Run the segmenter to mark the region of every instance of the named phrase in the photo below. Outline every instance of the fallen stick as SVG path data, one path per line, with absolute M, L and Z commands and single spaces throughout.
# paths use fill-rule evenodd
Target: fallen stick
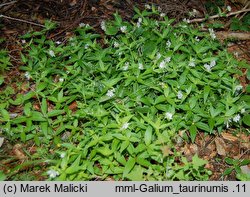
M 245 40 L 250 40 L 250 33 L 235 32 L 219 31 L 220 32 L 215 32 L 216 36 L 223 39 L 230 39 Z
M 36 23 L 29 21 L 21 19 L 19 19 L 11 17 L 4 15 L 0 15 L 0 18 L 4 18 L 17 21 L 30 24 L 32 25 L 39 26 L 44 28 L 45 26 L 41 24 Z
M 227 17 L 235 15 L 242 13 L 248 12 L 250 11 L 250 7 L 249 9 L 244 9 L 234 12 L 229 13 L 224 16 L 219 15 L 219 14 L 211 16 L 207 18 L 196 18 L 191 20 L 190 19 L 188 23 L 202 22 L 204 21 L 213 19 L 223 17 Z
M 0 3 L 0 7 L 6 6 L 17 2 L 18 1 L 12 1 L 10 2 L 5 3 L 1 4 Z

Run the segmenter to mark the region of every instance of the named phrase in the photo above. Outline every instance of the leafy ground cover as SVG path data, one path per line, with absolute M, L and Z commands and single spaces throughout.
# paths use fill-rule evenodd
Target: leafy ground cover
M 87 24 L 80 24 L 73 35 L 64 43 L 51 41 L 45 34 L 56 26 L 52 22 L 47 22 L 43 31 L 28 33 L 22 37 L 24 50 L 21 56 L 23 65 L 19 68 L 24 72 L 25 83 L 21 84 L 19 89 L 23 92 L 14 96 L 11 87 L 6 87 L 1 95 L 1 132 L 11 141 L 20 141 L 25 144 L 33 142 L 36 149 L 32 155 L 28 155 L 30 161 L 9 170 L 6 178 L 10 179 L 19 169 L 25 169 L 25 165 L 33 165 L 39 170 L 47 168 L 42 174 L 50 180 L 204 180 L 208 180 L 212 172 L 205 168 L 207 161 L 199 158 L 196 154 L 188 159 L 175 149 L 175 145 L 188 141 L 194 142 L 199 132 L 203 132 L 209 135 L 220 133 L 224 130 L 232 128 L 237 131 L 249 125 L 249 98 L 236 76 L 242 76 L 241 68 L 249 68 L 248 63 L 238 61 L 218 42 L 212 28 L 208 33 L 202 32 L 185 22 L 173 25 L 174 20 L 170 20 L 154 7 L 141 12 L 136 8 L 136 14 L 130 22 L 124 20 L 116 13 L 113 21 L 103 21 L 101 25 L 105 36 L 100 43 L 101 35 L 94 33 L 93 29 Z M 227 163 L 234 166 L 227 173 L 231 173 L 240 161 L 233 161 L 227 158 Z M 16 148 L 21 159 L 27 159 L 25 155 Z M 4 65 L 8 65 L 8 60 L 2 52 Z M 241 174 L 241 179 L 248 179 L 247 175 Z M 243 161 L 244 166 L 250 161 Z M 242 172 L 237 168 L 238 174 Z

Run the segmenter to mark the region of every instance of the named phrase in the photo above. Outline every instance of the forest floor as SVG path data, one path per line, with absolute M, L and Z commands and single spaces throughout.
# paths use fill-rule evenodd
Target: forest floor
M 13 66 L 9 72 L 5 73 L 5 83 L 15 87 L 18 81 L 23 80 L 23 73 L 18 69 L 21 61 L 20 53 L 22 50 L 20 36 L 32 30 L 41 30 L 46 19 L 49 19 L 58 24 L 58 28 L 50 32 L 47 37 L 53 40 L 62 42 L 67 38 L 71 36 L 73 30 L 81 23 L 90 24 L 99 34 L 103 34 L 99 26 L 103 20 L 107 21 L 113 18 L 113 14 L 117 12 L 126 20 L 130 20 L 134 14 L 134 6 L 143 10 L 146 4 L 154 4 L 160 7 L 165 14 L 171 18 L 175 18 L 177 22 L 189 17 L 189 13 L 194 9 L 197 10 L 198 15 L 194 18 L 203 18 L 205 14 L 209 14 L 206 5 L 206 1 L 164 0 L 155 0 L 147 1 L 139 0 L 135 1 L 129 0 L 67 0 L 60 1 L 56 0 L 42 0 L 38 1 L 28 0 L 3 0 L 0 4 L 0 13 L 3 17 L 0 18 L 0 36 L 6 40 L 0 45 L 9 51 L 9 55 Z M 204 133 L 199 133 L 194 143 L 184 143 L 180 145 L 176 145 L 176 149 L 188 158 L 192 158 L 193 155 L 198 154 L 200 158 L 210 161 L 205 167 L 213 172 L 209 180 L 236 180 L 236 174 L 232 173 L 227 176 L 222 176 L 223 172 L 231 166 L 223 160 L 227 157 L 237 160 L 250 159 L 250 138 L 248 129 L 248 134 L 245 132 L 235 133 L 233 129 L 229 129 L 220 134 L 208 135 Z M 15 158 L 7 162 L 0 159 L 0 168 L 4 169 L 4 166 L 14 167 L 24 161 L 19 159 L 20 155 L 28 153 L 32 155 L 32 144 L 13 144 L 6 140 L 0 146 L 1 154 L 4 154 L 3 158 L 10 157 Z M 242 39 L 235 39 L 228 47 L 228 51 L 233 53 L 240 60 L 245 60 L 250 64 L 250 39 L 246 37 Z M 230 22 L 230 16 L 220 20 L 227 27 L 218 29 L 221 32 L 230 32 L 228 25 Z M 231 6 L 233 12 L 243 9 L 244 5 L 234 4 L 230 1 L 226 1 L 226 4 Z M 249 80 L 244 76 L 240 78 L 243 87 L 249 84 Z M 246 173 L 250 173 L 250 166 L 242 168 Z M 37 179 L 40 180 L 44 179 L 38 172 Z M 208 21 L 210 24 L 214 21 Z

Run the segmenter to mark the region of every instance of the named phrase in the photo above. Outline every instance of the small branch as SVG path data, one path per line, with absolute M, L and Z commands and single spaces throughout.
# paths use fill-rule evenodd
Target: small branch
M 0 15 L 0 18 L 5 18 L 11 20 L 19 21 L 20 22 L 27 23 L 32 25 L 39 26 L 44 28 L 45 26 L 41 24 L 36 23 L 29 21 L 21 19 L 19 19 L 11 17 L 4 15 Z
M 227 16 L 222 16 L 218 14 L 216 15 L 210 16 L 212 17 L 204 18 L 197 18 L 189 21 L 189 23 L 202 22 L 204 21 L 213 19 L 223 17 L 228 17 L 234 15 L 236 15 L 242 13 L 248 12 L 250 11 L 250 7 L 249 9 L 244 9 L 234 12 L 232 12 L 225 15 Z
M 8 2 L 6 3 L 0 4 L 0 7 L 6 6 L 12 4 L 16 3 L 18 1 L 10 1 L 12 2 Z
M 220 32 L 215 32 L 216 36 L 221 38 L 224 39 L 229 39 L 244 40 L 250 40 L 250 33 L 233 32 L 222 31 L 218 31 Z

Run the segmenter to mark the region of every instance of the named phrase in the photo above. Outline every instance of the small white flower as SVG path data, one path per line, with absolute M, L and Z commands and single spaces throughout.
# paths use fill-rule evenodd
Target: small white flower
M 85 23 L 80 23 L 79 26 L 80 28 L 85 26 Z
M 169 39 L 166 43 L 166 46 L 169 48 L 171 45 L 171 41 Z
M 245 108 L 241 109 L 241 114 L 244 114 L 245 113 L 245 109 L 243 109 Z
M 121 128 L 121 130 L 125 130 L 129 127 L 130 123 L 127 123 L 127 122 L 123 124 Z
M 190 61 L 188 65 L 188 66 L 193 67 L 195 67 L 195 62 L 194 61 Z
M 164 61 L 167 63 L 169 63 L 171 61 L 171 57 L 167 57 L 167 59 L 166 57 Z
M 118 55 L 120 56 L 124 53 L 121 52 L 119 52 Z
M 209 28 L 209 32 L 212 39 L 214 40 L 216 37 L 216 36 L 213 29 Z
M 46 172 L 48 173 L 46 174 L 48 174 L 50 178 L 54 178 L 59 175 L 59 172 L 54 170 L 50 170 Z
M 183 22 L 188 23 L 190 23 L 190 20 L 185 18 L 184 17 Z
M 243 86 L 242 85 L 238 85 L 235 87 L 235 91 L 238 92 L 242 90 Z
M 22 44 L 25 44 L 26 42 L 26 40 L 21 40 Z
M 63 42 L 60 41 L 56 41 L 56 44 L 59 45 Z
M 158 52 L 156 56 L 156 60 L 159 60 L 161 58 L 161 54 Z
M 111 89 L 107 91 L 106 96 L 110 97 L 110 98 L 114 96 L 115 94 L 114 95 L 115 89 Z
M 160 82 L 159 84 L 162 88 L 166 88 L 164 87 L 166 86 L 164 82 Z
M 115 48 L 118 48 L 119 47 L 119 43 L 115 41 L 113 45 L 114 45 Z
M 64 80 L 64 78 L 59 78 L 59 82 L 63 82 Z
M 124 26 L 120 27 L 121 32 L 124 33 L 127 31 L 127 26 Z
M 147 9 L 151 9 L 151 6 L 149 4 L 145 4 L 145 8 Z
M 55 54 L 53 50 L 49 50 L 49 54 L 51 57 L 55 57 Z
M 194 9 L 190 12 L 189 13 L 189 14 L 191 17 L 195 17 L 196 16 L 198 11 L 195 9 Z
M 216 61 L 214 60 L 213 59 L 210 63 L 210 67 L 212 68 L 213 67 L 216 65 Z
M 101 29 L 104 31 L 106 31 L 106 25 L 105 21 L 102 21 L 101 24 Z
M 142 18 L 138 18 L 138 20 L 137 24 L 136 24 L 138 28 L 140 27 L 142 22 Z
M 200 40 L 197 35 L 195 38 L 196 43 L 197 42 L 201 41 Z
M 173 116 L 173 114 L 169 112 L 167 112 L 166 111 L 165 116 L 168 120 L 172 120 Z
M 182 99 L 183 97 L 182 91 L 178 91 L 177 96 L 178 99 Z
M 229 119 L 225 122 L 226 126 L 226 128 L 229 128 L 230 126 L 231 121 L 232 122 L 231 118 Z
M 228 5 L 227 8 L 228 12 L 231 12 L 232 8 L 231 10 L 231 6 Z
M 240 116 L 238 113 L 234 118 L 233 116 L 233 121 L 235 122 L 239 122 L 241 117 Z
M 10 114 L 10 118 L 15 118 L 19 115 L 16 113 L 10 113 L 9 116 Z
M 163 61 L 161 61 L 159 67 L 160 69 L 164 69 L 166 67 L 166 63 L 163 59 Z
M 236 51 L 235 50 L 234 55 L 237 59 L 239 57 L 239 53 Z
M 87 49 L 89 48 L 89 44 L 85 44 L 84 48 Z
M 139 69 L 142 70 L 144 69 L 144 67 L 142 63 L 139 63 L 138 66 Z
M 209 72 L 211 71 L 211 66 L 208 64 L 204 64 L 205 69 Z
M 126 62 L 124 66 L 123 65 L 123 70 L 126 71 L 128 70 L 129 66 L 129 62 Z
M 60 155 L 60 158 L 64 158 L 66 155 L 65 151 L 64 153 L 63 151 Z
M 24 75 L 27 80 L 30 80 L 31 76 L 29 72 L 25 72 L 25 75 Z
M 166 16 L 166 14 L 165 13 L 161 13 L 160 16 L 161 18 L 162 16 L 162 18 Z
M 166 169 L 166 176 L 167 178 L 171 178 L 174 174 L 174 170 L 169 166 L 167 166 Z

